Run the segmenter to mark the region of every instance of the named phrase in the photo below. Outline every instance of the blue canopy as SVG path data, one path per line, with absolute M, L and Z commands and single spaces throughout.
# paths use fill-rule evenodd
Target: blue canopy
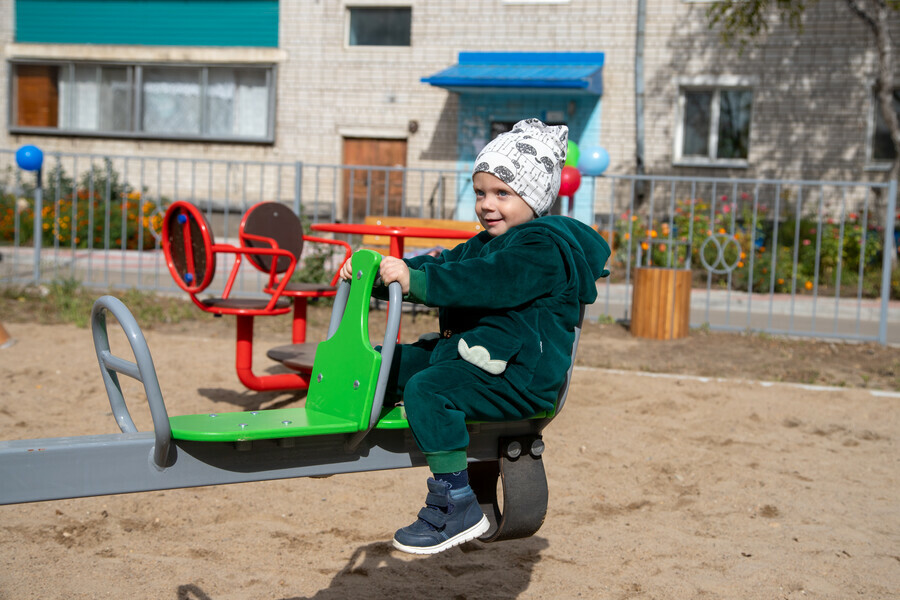
M 602 96 L 602 69 L 604 61 L 604 53 L 597 52 L 591 53 L 562 52 L 554 53 L 475 52 L 460 52 L 457 64 L 420 80 L 425 83 L 453 91 L 487 91 L 491 88 L 497 91 L 527 90 L 534 91 L 562 91 Z

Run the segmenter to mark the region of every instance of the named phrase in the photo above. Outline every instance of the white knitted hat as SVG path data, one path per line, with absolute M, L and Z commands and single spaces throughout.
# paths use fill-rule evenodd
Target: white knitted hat
M 521 120 L 510 131 L 500 135 L 485 146 L 476 158 L 473 173 L 486 172 L 496 176 L 513 189 L 539 216 L 547 212 L 557 196 L 560 186 L 562 169 L 566 158 L 568 131 L 567 126 L 548 126 L 536 118 Z

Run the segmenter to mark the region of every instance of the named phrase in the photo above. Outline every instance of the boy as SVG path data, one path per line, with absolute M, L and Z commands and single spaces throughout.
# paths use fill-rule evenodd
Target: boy
M 594 230 L 571 218 L 545 215 L 557 195 L 567 147 L 568 128 L 548 126 L 536 119 L 527 119 L 489 143 L 476 158 L 473 174 L 477 216 L 485 231 L 439 256 L 421 256 L 409 259 L 383 258 L 379 272 L 384 285 L 399 281 L 406 300 L 439 307 L 440 332 L 413 344 L 397 346 L 388 390 L 402 395 L 411 430 L 434 476 L 427 481 L 426 505 L 412 524 L 397 531 L 392 542 L 397 549 L 416 554 L 434 554 L 482 535 L 490 527 L 468 483 L 466 419 L 489 421 L 521 420 L 552 409 L 567 372 L 581 305 L 596 300 L 596 279 L 607 275 L 608 244 Z M 346 263 L 340 275 L 348 279 L 353 271 Z

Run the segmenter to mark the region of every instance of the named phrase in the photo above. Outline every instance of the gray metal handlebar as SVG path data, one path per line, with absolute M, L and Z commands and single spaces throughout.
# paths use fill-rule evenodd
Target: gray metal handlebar
M 91 317 L 92 335 L 104 383 L 115 420 L 123 433 L 134 433 L 138 431 L 128 410 L 118 378 L 117 372 L 141 381 L 147 396 L 156 438 L 151 462 L 159 469 L 167 467 L 171 438 L 171 428 L 151 354 L 141 330 L 129 309 L 117 298 L 107 295 L 94 302 Z M 112 313 L 122 328 L 129 342 L 136 361 L 131 362 L 113 355 L 110 349 L 106 320 L 106 311 Z

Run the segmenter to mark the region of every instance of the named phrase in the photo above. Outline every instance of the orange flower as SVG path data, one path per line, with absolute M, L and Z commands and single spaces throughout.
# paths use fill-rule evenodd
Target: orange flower
M 808 290 L 812 290 L 813 288 L 813 283 L 810 281 L 806 281 L 805 286 L 806 289 Z

